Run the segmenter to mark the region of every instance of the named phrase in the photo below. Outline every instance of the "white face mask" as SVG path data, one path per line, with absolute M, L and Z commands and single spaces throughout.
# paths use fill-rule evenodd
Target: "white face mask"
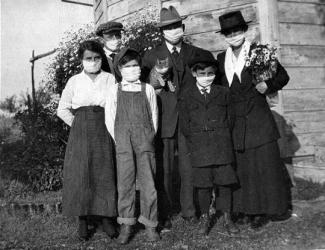
M 198 83 L 200 86 L 205 88 L 206 87 L 212 86 L 211 85 L 213 82 L 215 78 L 215 75 L 211 75 L 213 76 L 197 76 L 196 79 Z
M 183 27 L 179 27 L 179 28 L 168 30 L 163 30 L 163 32 L 165 39 L 169 42 L 174 45 L 178 43 L 182 40 L 184 34 Z
M 226 36 L 225 40 L 228 44 L 234 47 L 239 47 L 243 43 L 245 38 L 245 34 L 243 33 L 241 34 L 239 34 L 233 37 L 232 37 L 227 38 Z
M 140 79 L 141 70 L 139 66 L 133 66 L 131 67 L 125 67 L 121 68 L 121 74 L 123 79 L 128 82 L 134 82 Z
M 119 39 L 112 39 L 105 42 L 105 47 L 111 51 L 114 52 L 118 51 L 121 45 L 121 40 Z
M 101 60 L 96 61 L 92 61 L 82 60 L 83 67 L 86 72 L 89 73 L 94 73 L 98 72 L 101 68 L 102 62 Z

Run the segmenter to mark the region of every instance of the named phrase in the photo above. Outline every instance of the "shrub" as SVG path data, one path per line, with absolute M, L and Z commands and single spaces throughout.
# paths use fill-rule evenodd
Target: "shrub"
M 24 136 L 22 141 L 18 145 L 11 147 L 10 145 L 3 149 L 5 157 L 1 157 L 1 161 L 2 169 L 13 179 L 18 179 L 28 185 L 30 189 L 36 192 L 51 190 L 59 190 L 62 186 L 62 171 L 65 148 L 68 137 L 69 128 L 56 116 L 56 111 L 59 99 L 63 89 L 69 78 L 82 70 L 77 54 L 79 43 L 88 39 L 95 39 L 93 25 L 87 25 L 73 32 L 67 32 L 64 38 L 60 43 L 55 58 L 48 66 L 48 75 L 41 88 L 38 89 L 36 94 L 37 104 L 36 110 L 33 109 L 32 102 L 28 94 L 24 97 L 23 103 L 14 117 L 19 123 Z M 161 36 L 159 30 L 155 25 L 158 18 L 158 10 L 154 10 L 154 7 L 149 6 L 149 9 L 144 9 L 141 14 L 138 13 L 131 18 L 123 21 L 125 27 L 125 31 L 123 39 L 123 45 L 135 48 L 142 54 L 147 50 L 157 45 L 161 40 Z

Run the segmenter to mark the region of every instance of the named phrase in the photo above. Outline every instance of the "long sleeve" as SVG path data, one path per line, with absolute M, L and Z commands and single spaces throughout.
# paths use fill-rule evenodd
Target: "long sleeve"
M 66 85 L 66 86 L 63 91 L 59 103 L 57 111 L 57 116 L 62 119 L 65 123 L 71 127 L 74 117 L 74 116 L 71 111 L 72 107 L 73 87 L 73 81 L 74 80 L 70 79 L 69 80 Z
M 114 140 L 115 140 L 114 128 L 115 124 L 116 115 L 117 105 L 117 90 L 116 85 L 110 85 L 107 92 L 105 107 L 105 123 L 108 131 Z
M 146 85 L 146 93 L 151 110 L 152 118 L 153 125 L 156 133 L 157 133 L 158 127 L 158 113 L 157 98 L 154 89 L 151 85 L 147 84 Z
M 282 89 L 289 81 L 289 76 L 283 66 L 278 62 L 276 75 L 275 76 L 274 78 L 266 81 L 268 88 L 267 92 L 264 94 L 271 94 L 276 92 L 277 91 Z

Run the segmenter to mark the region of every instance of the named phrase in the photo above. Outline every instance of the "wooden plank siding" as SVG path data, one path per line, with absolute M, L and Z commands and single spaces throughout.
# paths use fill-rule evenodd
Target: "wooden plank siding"
M 94 0 L 94 18 L 94 22 L 96 26 L 105 21 L 104 18 L 105 18 L 104 14 L 105 8 L 106 10 L 105 4 L 104 6 L 106 0 Z
M 325 145 L 325 43 L 325 0 L 278 0 L 279 14 L 280 37 L 281 49 L 281 59 L 291 78 L 289 83 L 283 91 L 284 118 L 290 125 L 288 131 L 289 136 L 292 141 L 291 146 L 291 154 L 297 157 L 312 156 L 315 162 L 324 161 Z

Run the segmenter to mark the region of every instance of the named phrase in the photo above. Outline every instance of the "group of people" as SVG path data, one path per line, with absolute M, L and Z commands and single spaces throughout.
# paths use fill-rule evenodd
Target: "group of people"
M 148 241 L 156 241 L 160 239 L 157 227 L 172 228 L 171 219 L 177 210 L 177 202 L 180 201 L 181 215 L 187 223 L 200 223 L 199 234 L 208 235 L 211 223 L 211 207 L 218 211 L 226 232 L 230 234 L 239 233 L 237 223 L 249 223 L 253 230 L 262 226 L 269 220 L 279 218 L 289 210 L 289 192 L 285 166 L 281 159 L 277 142 L 280 136 L 274 119 L 265 97 L 283 88 L 289 82 L 289 76 L 279 62 L 274 78 L 255 84 L 252 74 L 244 64 L 251 45 L 245 36 L 248 26 L 240 11 L 229 12 L 219 17 L 220 31 L 229 45 L 226 51 L 219 53 L 216 60 L 211 52 L 183 42 L 185 26 L 183 19 L 174 7 L 161 8 L 159 27 L 163 36 L 162 44 L 146 52 L 142 59 L 134 48 L 121 48 L 122 24 L 117 22 L 108 22 L 100 25 L 95 32 L 105 45 L 91 39 L 81 43 L 78 54 L 84 70 L 69 79 L 62 93 L 57 113 L 60 118 L 71 127 L 64 163 L 63 176 L 63 213 L 67 216 L 79 216 L 79 237 L 87 241 L 91 236 L 89 224 L 98 221 L 109 237 L 117 237 L 120 244 L 128 243 L 133 233 L 133 228 L 137 221 L 144 225 Z M 136 189 L 140 194 L 140 209 L 138 217 L 136 209 Z M 175 184 L 176 171 L 181 179 L 179 195 Z M 116 220 L 120 227 L 116 229 Z

